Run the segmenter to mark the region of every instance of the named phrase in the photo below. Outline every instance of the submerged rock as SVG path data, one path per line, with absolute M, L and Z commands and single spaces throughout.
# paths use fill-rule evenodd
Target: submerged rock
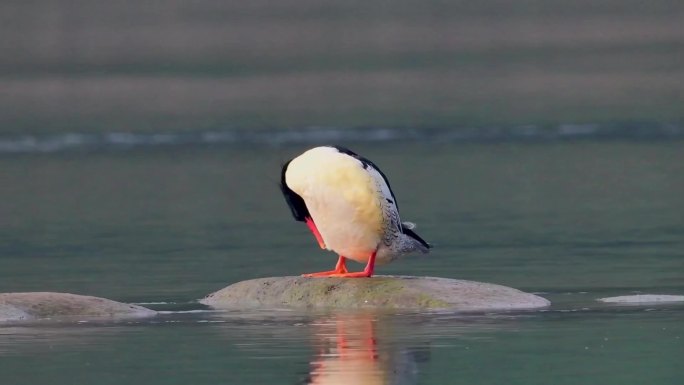
M 549 306 L 550 302 L 544 298 L 507 287 L 493 284 L 470 281 L 430 277 L 390 276 L 376 276 L 370 279 L 328 278 L 308 278 L 291 276 L 254 279 L 236 283 L 209 295 L 199 302 L 217 309 L 294 307 L 299 308 L 369 308 L 392 309 L 439 310 L 470 311 L 534 309 Z
M 638 295 L 631 295 L 601 298 L 597 301 L 608 303 L 623 304 L 636 304 L 634 305 L 645 304 L 672 303 L 677 302 L 684 302 L 684 295 L 672 295 L 650 294 L 640 294 Z
M 0 303 L 0 322 L 5 321 L 14 321 L 31 319 L 31 316 L 17 307 L 11 305 Z
M 102 298 L 64 293 L 44 292 L 28 292 L 24 293 L 0 293 L 0 321 L 17 321 L 74 317 L 89 318 L 120 318 L 153 316 L 157 312 L 140 306 L 122 303 Z

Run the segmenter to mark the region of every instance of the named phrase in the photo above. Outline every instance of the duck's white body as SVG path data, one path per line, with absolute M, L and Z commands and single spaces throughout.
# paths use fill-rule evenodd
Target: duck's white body
M 401 223 L 395 198 L 385 177 L 373 163 L 344 148 L 323 146 L 314 148 L 291 160 L 283 169 L 283 190 L 297 220 L 305 220 L 310 217 L 319 233 L 321 246 L 342 256 L 365 264 L 375 252 L 377 263 L 386 263 L 405 253 L 415 251 L 428 252 L 429 245 L 410 230 L 413 225 Z M 303 204 L 295 202 L 300 197 L 305 207 L 294 207 Z M 287 189 L 297 195 L 288 197 Z

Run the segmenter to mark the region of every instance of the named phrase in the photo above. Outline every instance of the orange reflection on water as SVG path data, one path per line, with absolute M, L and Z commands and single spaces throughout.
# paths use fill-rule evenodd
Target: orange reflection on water
M 334 315 L 313 324 L 314 339 L 317 352 L 311 363 L 311 370 L 307 384 L 328 385 L 364 385 L 389 384 L 394 383 L 404 370 L 395 368 L 397 364 L 406 367 L 406 362 L 396 359 L 397 353 L 387 349 L 379 350 L 379 343 L 376 333 L 378 319 L 371 314 Z M 415 363 L 410 363 L 411 368 L 415 368 Z

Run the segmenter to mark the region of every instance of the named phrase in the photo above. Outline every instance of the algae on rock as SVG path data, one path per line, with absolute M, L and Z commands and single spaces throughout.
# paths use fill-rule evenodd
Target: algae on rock
M 514 289 L 498 285 L 469 281 L 430 277 L 386 276 L 377 276 L 369 279 L 282 277 L 274 277 L 249 280 L 236 283 L 209 295 L 200 301 L 204 304 L 219 309 L 272 308 L 282 307 L 301 308 L 364 308 L 434 310 L 446 309 L 460 311 L 470 311 L 516 309 L 530 309 L 548 306 L 549 302 L 543 298 Z

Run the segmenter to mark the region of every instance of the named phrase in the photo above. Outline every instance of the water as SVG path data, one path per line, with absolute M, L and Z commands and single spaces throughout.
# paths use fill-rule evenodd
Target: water
M 151 320 L 49 324 L 0 327 L 0 384 L 177 384 L 258 383 L 577 384 L 584 383 L 679 384 L 684 376 L 679 360 L 684 349 L 684 305 L 619 306 L 597 303 L 596 298 L 637 293 L 684 294 L 684 202 L 684 143 L 680 141 L 609 141 L 465 143 L 451 142 L 353 142 L 343 143 L 372 159 L 389 175 L 405 219 L 417 222 L 419 233 L 437 246 L 431 256 L 406 259 L 381 267 L 378 273 L 428 275 L 494 282 L 541 294 L 553 302 L 551 309 L 521 313 L 464 315 L 453 314 L 317 313 L 277 312 L 225 313 L 208 311 L 195 300 L 240 279 L 316 271 L 332 267 L 336 256 L 319 250 L 303 225 L 293 222 L 277 187 L 281 163 L 312 144 L 264 145 L 174 146 L 6 155 L 0 158 L 0 292 L 52 290 L 102 296 L 122 301 L 144 303 L 165 313 Z
M 0 1 L 0 230 L 0 291 L 62 291 L 145 304 L 164 313 L 150 320 L 110 322 L 44 322 L 20 326 L 0 326 L 0 385 L 49 384 L 396 384 L 683 384 L 684 304 L 620 306 L 597 302 L 596 298 L 635 294 L 684 294 L 684 116 L 682 2 L 675 0 L 482 1 L 478 2 L 404 1 L 135 1 Z M 344 144 L 375 161 L 390 178 L 405 219 L 418 223 L 418 232 L 436 246 L 433 253 L 380 267 L 377 273 L 439 276 L 497 283 L 541 294 L 554 303 L 549 309 L 519 313 L 467 315 L 374 313 L 210 312 L 196 300 L 241 279 L 297 274 L 332 268 L 336 256 L 320 251 L 304 226 L 293 221 L 277 187 L 281 163 L 318 142 Z

